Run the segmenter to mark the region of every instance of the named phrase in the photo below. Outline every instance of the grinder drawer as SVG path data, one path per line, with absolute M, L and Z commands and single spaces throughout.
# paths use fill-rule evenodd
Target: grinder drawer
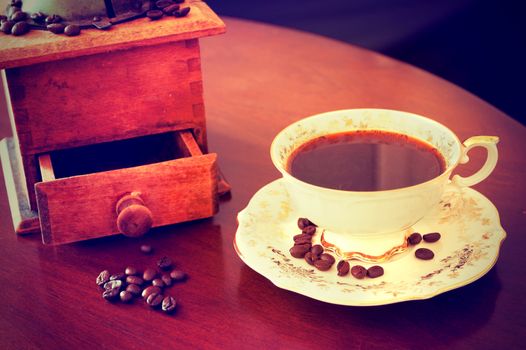
M 167 147 L 161 146 L 162 150 L 153 150 L 155 162 L 142 165 L 126 162 L 131 159 L 135 161 L 144 157 L 138 156 L 124 156 L 137 149 L 141 149 L 141 145 L 117 145 L 116 156 L 122 155 L 124 167 L 100 172 L 102 164 L 111 167 L 119 166 L 119 162 L 108 161 L 111 150 L 99 149 L 94 152 L 83 150 L 67 154 L 41 154 L 38 158 L 42 180 L 35 187 L 43 241 L 46 244 L 60 244 L 116 234 L 120 232 L 133 236 L 141 234 L 151 226 L 155 227 L 213 216 L 218 211 L 217 196 L 217 177 L 216 154 L 207 154 L 203 155 L 190 131 L 182 131 L 162 135 L 163 142 L 171 141 L 171 146 L 175 151 L 159 159 L 159 151 L 164 151 Z M 82 155 L 88 155 L 95 171 L 90 173 L 87 159 L 81 159 Z M 72 170 L 67 168 L 70 163 L 77 163 Z M 101 161 L 97 161 L 97 154 L 101 155 Z M 158 146 L 163 144 L 153 142 Z

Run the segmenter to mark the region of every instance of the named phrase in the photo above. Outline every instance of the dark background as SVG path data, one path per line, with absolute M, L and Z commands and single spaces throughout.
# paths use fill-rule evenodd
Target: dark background
M 286 0 L 277 1 L 265 0 L 208 0 L 207 2 L 218 14 L 255 20 L 289 27 L 320 34 L 373 50 L 422 68 L 460 86 L 492 104 L 514 118 L 526 124 L 526 109 L 524 105 L 526 94 L 526 68 L 526 14 L 522 0 L 329 0 L 322 1 L 306 0 L 302 1 Z

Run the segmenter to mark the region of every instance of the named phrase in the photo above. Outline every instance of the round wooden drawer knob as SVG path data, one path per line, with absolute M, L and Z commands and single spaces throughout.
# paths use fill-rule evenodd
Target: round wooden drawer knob
M 120 232 L 127 236 L 134 237 L 138 237 L 144 235 L 152 226 L 152 213 L 145 205 L 138 192 L 133 192 L 124 196 L 116 203 L 117 219 L 117 226 Z

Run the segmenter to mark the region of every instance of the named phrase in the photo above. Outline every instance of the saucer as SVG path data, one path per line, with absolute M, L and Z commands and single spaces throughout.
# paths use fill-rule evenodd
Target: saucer
M 241 259 L 251 268 L 267 278 L 277 286 L 325 302 L 344 305 L 361 306 L 381 305 L 410 300 L 425 299 L 468 284 L 478 279 L 488 272 L 497 261 L 499 249 L 506 235 L 500 224 L 498 212 L 490 200 L 471 188 L 459 188 L 449 185 L 439 205 L 429 212 L 423 219 L 412 227 L 419 233 L 440 232 L 442 237 L 438 242 L 432 243 L 423 242 L 416 246 L 410 247 L 387 262 L 380 263 L 386 273 L 382 277 L 358 280 L 349 274 L 343 277 L 337 276 L 336 263 L 327 271 L 319 271 L 302 259 L 293 258 L 288 252 L 293 243 L 293 236 L 300 233 L 297 224 L 298 215 L 291 205 L 287 190 L 280 179 L 266 185 L 253 196 L 247 207 L 238 214 L 238 227 L 234 241 L 234 248 Z M 432 260 L 419 260 L 414 255 L 415 249 L 424 247 L 430 249 L 436 254 Z M 374 264 L 351 260 L 351 266 L 359 264 L 367 268 Z

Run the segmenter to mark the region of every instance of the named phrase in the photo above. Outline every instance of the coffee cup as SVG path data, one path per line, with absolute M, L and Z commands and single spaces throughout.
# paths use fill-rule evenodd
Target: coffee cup
M 293 207 L 299 215 L 307 218 L 331 234 L 334 241 L 343 246 L 347 245 L 356 248 L 364 239 L 368 240 L 367 247 L 371 246 L 371 240 L 376 241 L 374 254 L 380 253 L 401 239 L 400 232 L 406 232 L 438 204 L 447 186 L 472 186 L 484 180 L 495 168 L 498 157 L 497 144 L 499 140 L 497 136 L 473 136 L 462 142 L 450 129 L 434 120 L 408 112 L 382 109 L 351 109 L 328 112 L 312 116 L 293 123 L 278 133 L 271 145 L 271 157 L 274 165 L 281 173 Z M 349 191 L 322 187 L 300 180 L 291 174 L 287 167 L 290 158 L 299 147 L 312 140 L 324 136 L 362 130 L 376 130 L 406 135 L 426 143 L 436 149 L 445 160 L 445 169 L 437 176 L 427 181 L 406 187 L 375 191 Z M 463 177 L 451 174 L 458 165 L 469 161 L 468 152 L 475 147 L 484 147 L 487 151 L 487 159 L 480 169 L 471 176 Z

